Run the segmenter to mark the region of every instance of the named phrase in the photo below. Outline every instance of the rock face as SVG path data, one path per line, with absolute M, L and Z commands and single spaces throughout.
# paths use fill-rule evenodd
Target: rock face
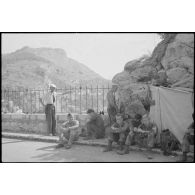
M 150 107 L 152 103 L 150 90 L 148 84 L 152 84 L 160 86 L 173 87 L 178 87 L 193 88 L 194 74 L 194 34 L 175 34 L 166 34 L 165 38 L 157 45 L 153 52 L 151 56 L 144 56 L 140 58 L 126 63 L 124 67 L 124 70 L 113 77 L 112 82 L 117 84 L 118 88 L 115 94 L 115 101 L 118 106 L 124 103 L 125 107 L 125 113 L 133 117 L 138 113 L 142 115 L 149 111 Z
M 192 34 L 178 34 L 172 43 L 168 44 L 165 54 L 161 61 L 162 65 L 167 72 L 168 80 L 172 87 L 178 87 L 193 88 L 194 68 L 194 35 Z

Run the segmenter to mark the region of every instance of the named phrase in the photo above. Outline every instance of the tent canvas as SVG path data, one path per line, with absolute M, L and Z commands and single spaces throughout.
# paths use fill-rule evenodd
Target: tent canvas
M 178 140 L 181 143 L 184 135 L 188 127 L 193 121 L 192 114 L 194 110 L 192 104 L 192 93 L 188 91 L 185 91 L 173 89 L 162 87 L 156 87 L 152 86 L 150 87 L 152 94 L 152 99 L 155 100 L 155 105 L 151 107 L 150 112 L 150 116 L 151 120 L 157 124 L 159 130 L 158 139 L 159 142 L 160 138 L 160 132 L 164 129 L 169 129 L 174 135 Z

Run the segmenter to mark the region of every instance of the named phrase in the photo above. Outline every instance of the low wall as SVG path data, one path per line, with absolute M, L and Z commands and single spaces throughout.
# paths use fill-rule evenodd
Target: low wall
M 47 127 L 46 123 L 45 114 L 15 114 L 11 113 L 9 114 L 3 114 L 1 115 L 2 119 L 2 131 L 6 131 L 4 130 L 15 132 L 34 133 L 42 134 L 44 135 L 48 133 L 47 131 Z M 74 118 L 80 121 L 80 125 L 82 127 L 86 124 L 87 114 L 73 114 Z M 56 115 L 57 127 L 57 132 L 58 130 L 58 125 L 61 125 L 66 119 L 67 114 L 58 114 Z M 109 124 L 108 116 L 106 115 L 102 115 L 103 118 L 106 126 Z

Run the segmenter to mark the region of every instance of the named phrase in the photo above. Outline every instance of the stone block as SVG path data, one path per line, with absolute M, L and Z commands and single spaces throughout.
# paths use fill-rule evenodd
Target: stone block
M 23 119 L 23 114 L 12 114 L 11 117 L 11 119 L 14 119 L 12 120 L 17 119 Z
M 37 114 L 37 119 L 40 120 L 46 120 L 46 118 L 45 114 Z
M 30 120 L 37 120 L 37 115 L 35 114 L 31 114 L 30 116 Z
M 65 121 L 67 117 L 67 114 L 61 114 L 57 115 L 58 122 L 59 121 Z
M 10 119 L 11 118 L 11 114 L 2 114 L 1 117 L 2 115 L 2 120 L 5 119 Z

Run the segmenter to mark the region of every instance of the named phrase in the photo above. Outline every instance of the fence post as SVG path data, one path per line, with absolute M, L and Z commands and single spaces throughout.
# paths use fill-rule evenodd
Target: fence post
M 81 91 L 82 87 L 80 85 L 80 115 L 81 113 Z
M 54 102 L 55 106 L 55 109 L 56 107 L 55 111 L 56 115 L 58 111 L 57 103 L 58 99 L 57 101 L 58 97 L 58 96 L 57 94 L 56 96 L 55 103 Z M 58 91 L 57 87 L 56 90 L 56 95 L 57 93 Z
M 67 100 L 65 98 L 65 113 L 67 113 Z M 64 91 L 66 95 L 66 84 L 65 86 L 65 90 Z
M 30 91 L 30 96 L 31 108 L 31 115 L 32 113 L 32 90 L 30 88 L 29 93 Z
M 87 85 L 86 88 L 86 111 L 87 109 L 88 106 L 87 105 L 88 105 L 87 102 L 88 104 L 87 99 L 88 101 L 87 97 L 88 93 L 87 89 Z
M 70 102 L 71 108 L 70 106 L 71 109 L 70 109 L 72 113 L 72 92 L 71 93 L 72 89 L 70 84 Z
M 92 110 L 93 108 L 93 95 L 92 84 L 91 87 L 91 92 L 92 104 Z
M 102 86 L 103 92 L 103 113 L 104 111 L 104 86 Z
M 62 114 L 62 97 L 63 95 L 60 95 L 60 106 L 61 104 L 60 108 Z M 60 89 L 61 93 L 62 94 L 63 94 L 63 89 Z
M 75 87 L 75 114 L 76 112 L 76 85 Z
M 97 87 L 97 114 L 98 112 L 98 100 L 99 96 L 98 91 L 98 84 Z

